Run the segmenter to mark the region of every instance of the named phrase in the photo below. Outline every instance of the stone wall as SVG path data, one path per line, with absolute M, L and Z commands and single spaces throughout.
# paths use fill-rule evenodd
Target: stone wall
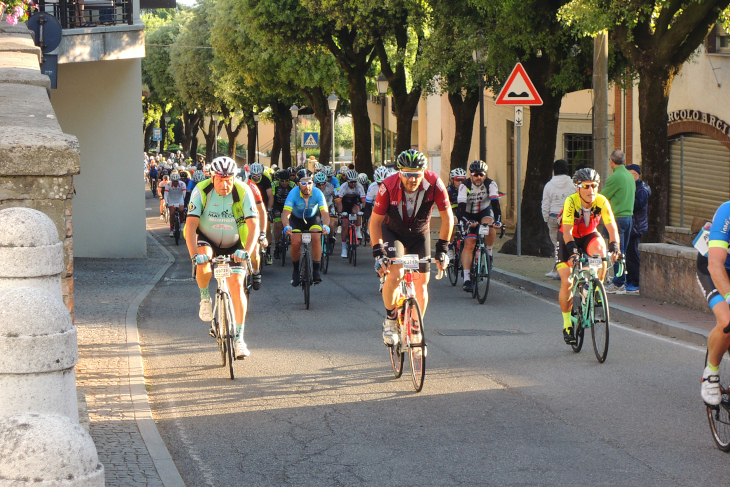
M 72 221 L 73 175 L 78 174 L 80 166 L 79 144 L 75 137 L 64 133 L 61 129 L 49 99 L 50 79 L 40 72 L 40 51 L 34 44 L 31 33 L 24 24 L 12 26 L 0 20 L 0 104 L 3 108 L 0 112 L 0 209 L 21 206 L 36 209 L 48 215 L 54 223 L 64 247 L 64 269 L 62 275 L 62 286 L 64 302 L 73 316 L 73 236 Z
M 688 246 L 691 246 L 694 238 L 697 232 L 692 232 L 691 228 L 679 227 L 665 226 L 665 239 L 671 240 L 680 244 Z M 669 243 L 674 243 L 672 242 L 666 242 Z
M 688 307 L 709 313 L 710 311 L 704 298 L 699 289 L 696 279 L 696 265 L 697 251 L 692 247 L 686 247 L 675 245 L 650 243 L 652 244 L 640 244 L 641 270 L 640 281 L 641 296 Z

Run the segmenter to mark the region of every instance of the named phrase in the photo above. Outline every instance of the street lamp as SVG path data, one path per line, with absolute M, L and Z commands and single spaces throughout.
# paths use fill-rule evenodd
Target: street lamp
M 256 146 L 257 154 L 256 158 L 257 164 L 259 161 L 259 138 L 258 127 L 259 117 L 260 117 L 258 113 L 254 113 L 253 118 L 255 122 L 256 138 Z
M 295 103 L 290 107 L 290 111 L 292 116 L 294 128 L 294 134 L 295 156 L 295 164 L 292 166 L 294 167 L 298 166 L 298 155 L 297 132 L 297 128 L 296 126 L 299 108 Z
M 330 110 L 332 114 L 332 158 L 331 165 L 334 170 L 335 158 L 335 113 L 339 99 L 334 92 L 333 89 L 331 94 L 327 99 Z
M 479 141 L 480 145 L 479 152 L 479 159 L 486 162 L 486 143 L 484 127 L 484 69 L 482 64 L 483 56 L 481 49 L 475 49 L 472 53 L 472 57 L 474 61 L 478 65 L 479 85 L 479 134 Z M 479 35 L 480 41 L 482 36 L 481 29 Z
M 165 134 L 164 137 L 166 143 L 167 141 L 167 137 L 166 135 L 168 131 L 167 126 L 169 123 L 171 119 L 171 116 L 167 113 L 163 116 L 165 123 L 165 131 L 164 129 Z M 158 152 L 159 154 L 159 149 Z
M 217 134 L 218 127 L 219 113 L 217 112 L 213 112 L 211 116 L 211 117 L 214 122 L 215 146 L 214 158 L 217 157 L 218 153 L 218 132 Z
M 377 79 L 377 88 L 380 95 L 381 109 L 381 164 L 385 166 L 385 142 L 384 144 L 385 136 L 384 122 L 385 106 L 385 94 L 387 93 L 388 85 L 388 81 L 384 74 L 381 72 Z

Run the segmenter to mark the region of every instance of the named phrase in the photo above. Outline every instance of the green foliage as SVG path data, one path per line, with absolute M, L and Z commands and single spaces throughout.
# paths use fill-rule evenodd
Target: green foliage
M 354 147 L 354 133 L 351 118 L 345 118 L 337 119 L 335 125 L 335 146 L 348 150 L 352 150 Z

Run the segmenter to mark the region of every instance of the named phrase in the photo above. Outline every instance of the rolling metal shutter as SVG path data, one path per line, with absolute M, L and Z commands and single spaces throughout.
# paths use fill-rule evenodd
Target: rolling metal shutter
M 730 198 L 730 151 L 724 145 L 712 138 L 698 134 L 684 134 L 684 157 L 683 172 L 681 166 L 682 143 L 679 135 L 669 141 L 670 169 L 669 214 L 668 222 L 670 226 L 691 227 L 693 216 L 711 220 L 717 208 Z M 684 177 L 684 196 L 682 212 L 682 172 Z

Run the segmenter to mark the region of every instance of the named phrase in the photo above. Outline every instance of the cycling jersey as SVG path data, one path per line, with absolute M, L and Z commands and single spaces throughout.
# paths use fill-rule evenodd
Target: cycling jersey
M 729 201 L 722 204 L 715 212 L 710 229 L 708 248 L 718 247 L 728 250 L 730 239 L 730 201 Z M 730 254 L 729 254 L 725 261 L 725 267 L 730 269 Z
M 251 181 L 256 185 L 261 195 L 264 205 L 268 208 L 269 201 L 268 200 L 268 194 L 267 190 L 272 189 L 272 182 L 269 177 L 268 174 L 264 173 L 261 178 L 259 182 L 256 182 L 251 179 L 248 180 Z
M 324 189 L 320 189 L 318 185 L 317 188 L 321 190 L 325 197 L 325 200 L 328 208 L 332 207 L 334 200 L 340 200 L 339 196 L 336 196 L 336 190 L 331 183 L 326 183 Z
M 448 186 L 447 187 L 447 191 L 452 210 L 458 207 L 458 197 L 459 189 L 452 184 Z
M 261 193 L 258 188 L 256 184 L 251 180 L 249 178 L 248 183 L 248 185 L 251 191 L 253 197 L 256 204 L 260 203 L 263 201 Z
M 491 205 L 492 201 L 498 201 L 499 195 L 497 185 L 492 179 L 485 178 L 482 185 L 476 187 L 470 179 L 465 180 L 458 189 L 457 204 L 466 204 L 465 212 L 473 214 L 479 213 Z
M 185 194 L 187 190 L 185 184 L 180 181 L 174 181 L 176 182 L 169 181 L 165 186 L 164 193 L 164 197 L 165 201 L 168 206 L 178 206 L 184 204 L 184 200 Z
M 272 186 L 272 190 L 274 197 L 274 209 L 279 212 L 282 211 L 287 198 L 290 192 L 295 186 L 294 182 L 288 181 L 282 185 L 280 181 L 275 181 Z
M 335 176 L 333 176 L 330 181 L 331 182 L 329 183 L 333 185 L 335 189 L 339 189 L 340 185 L 340 183 L 339 179 Z
M 368 189 L 366 193 L 366 203 L 374 203 L 375 200 L 377 196 L 378 190 L 380 185 L 378 183 L 374 182 L 368 187 Z
M 234 190 L 226 196 L 221 196 L 213 187 L 212 182 L 204 181 L 194 188 L 188 208 L 188 216 L 200 218 L 198 232 L 204 236 L 206 241 L 220 248 L 229 248 L 235 246 L 240 239 L 244 244 L 248 232 L 245 221 L 250 218 L 258 218 L 258 213 L 253 196 L 248 186 L 239 182 L 235 183 Z
M 571 233 L 574 238 L 578 238 L 583 237 L 595 231 L 602 219 L 604 224 L 610 224 L 615 222 L 609 201 L 602 194 L 597 194 L 595 199 L 590 208 L 583 208 L 580 196 L 577 192 L 569 196 L 565 201 L 563 209 L 558 216 L 560 223 L 559 231 L 564 233 L 563 229 L 563 225 L 573 225 Z
M 440 211 L 446 211 L 449 207 L 448 195 L 443 182 L 435 172 L 425 170 L 421 185 L 414 194 L 408 194 L 403 189 L 399 174 L 394 174 L 385 179 L 380 186 L 372 213 L 387 217 L 383 225 L 399 235 L 406 237 L 421 235 L 427 233 L 433 205 L 435 204 Z
M 340 187 L 337 193 L 339 197 L 343 198 L 350 198 L 354 197 L 361 198 L 365 198 L 365 192 L 361 184 L 358 182 L 353 189 L 350 187 L 349 183 L 343 183 Z
M 306 199 L 302 196 L 301 191 L 296 189 L 290 192 L 287 198 L 283 209 L 291 211 L 291 214 L 300 219 L 308 219 L 313 217 L 318 213 L 322 211 L 327 211 L 326 201 L 323 193 L 317 188 L 312 188 L 312 194 Z

